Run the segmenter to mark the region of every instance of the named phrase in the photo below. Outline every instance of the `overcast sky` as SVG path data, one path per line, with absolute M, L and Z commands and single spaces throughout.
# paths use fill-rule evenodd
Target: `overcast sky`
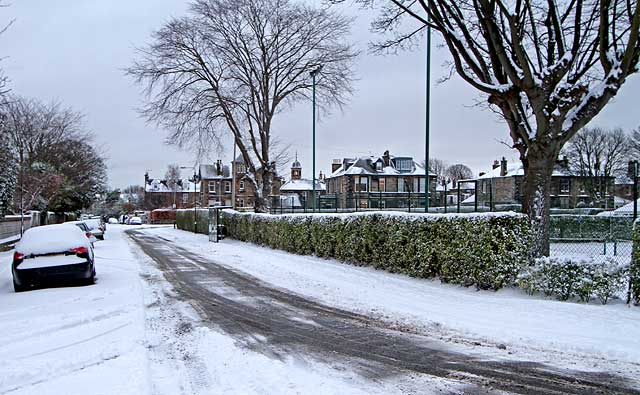
M 141 120 L 135 109 L 142 104 L 140 90 L 122 71 L 134 58 L 134 48 L 149 42 L 151 32 L 157 29 L 172 16 L 185 14 L 188 2 L 175 0 L 55 0 L 14 0 L 10 7 L 1 10 L 4 21 L 15 19 L 13 26 L 0 38 L 0 55 L 7 57 L 1 62 L 14 93 L 47 101 L 58 100 L 86 114 L 86 126 L 96 134 L 98 144 L 103 147 L 109 159 L 109 180 L 112 187 L 142 184 L 146 169 L 155 177 L 163 177 L 167 163 L 194 164 L 193 154 L 164 145 L 165 132 Z M 377 56 L 366 53 L 367 42 L 376 38 L 368 31 L 369 15 L 363 15 L 356 22 L 351 39 L 363 52 L 356 65 L 357 80 L 355 94 L 343 112 L 337 111 L 324 117 L 318 125 L 317 144 L 317 168 L 325 172 L 329 170 L 332 159 L 370 154 L 379 155 L 389 149 L 392 155 L 412 156 L 419 160 L 424 158 L 425 57 L 424 48 L 394 56 Z M 473 105 L 478 96 L 459 77 L 438 85 L 434 82 L 448 72 L 443 65 L 447 58 L 445 50 L 434 49 L 432 72 L 431 155 L 453 163 L 466 163 L 476 172 L 487 169 L 494 159 L 504 156 L 511 160 L 517 159 L 516 153 L 500 142 L 508 139 L 507 129 L 490 113 Z M 292 145 L 292 156 L 297 151 L 306 177 L 311 177 L 311 103 L 302 103 L 276 120 L 273 134 Z M 591 125 L 633 129 L 640 125 L 638 106 L 640 80 L 634 75 L 617 97 Z M 230 146 L 221 158 L 227 162 L 232 158 Z M 356 9 L 343 8 L 344 13 L 363 14 Z M 279 170 L 288 177 L 288 168 Z

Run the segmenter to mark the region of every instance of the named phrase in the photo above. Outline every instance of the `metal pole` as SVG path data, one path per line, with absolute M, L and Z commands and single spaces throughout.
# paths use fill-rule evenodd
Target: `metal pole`
M 447 211 L 447 183 L 445 179 L 444 184 L 444 212 L 446 215 Z
M 430 26 L 427 26 L 427 49 L 426 82 L 426 101 L 425 140 L 425 213 L 427 213 L 429 208 L 429 192 L 430 188 L 429 171 L 429 156 L 430 134 L 430 68 L 431 46 L 431 31 Z
M 234 138 L 234 147 L 233 151 L 232 172 L 232 207 L 235 211 L 236 207 L 236 155 L 237 145 L 235 141 L 235 135 Z
M 477 179 L 474 183 L 475 193 L 474 210 L 474 212 L 477 212 L 478 210 L 478 203 L 479 199 L 478 192 L 478 182 Z
M 638 217 L 638 162 L 634 160 L 633 169 L 633 218 L 634 224 Z
M 458 189 L 457 192 L 457 213 L 460 213 L 461 199 L 461 193 L 460 184 L 461 183 L 457 182 Z
M 312 197 L 313 201 L 312 202 L 313 212 L 316 213 L 316 74 L 315 69 L 312 73 L 313 85 L 312 89 L 313 93 L 312 92 L 313 112 L 313 123 L 312 121 L 313 129 L 313 136 L 312 140 L 313 152 L 312 167 L 313 174 L 312 183 L 313 181 L 312 189 L 313 193 Z

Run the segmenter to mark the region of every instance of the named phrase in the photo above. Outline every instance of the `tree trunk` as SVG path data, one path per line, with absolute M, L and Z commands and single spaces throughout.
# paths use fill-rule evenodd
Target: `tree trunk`
M 524 171 L 523 196 L 522 206 L 524 214 L 527 214 L 534 229 L 534 240 L 533 251 L 534 257 L 549 256 L 550 250 L 550 244 L 549 240 L 550 232 L 550 207 L 551 203 L 550 199 L 551 179 L 555 164 L 557 154 L 547 149 L 530 149 L 529 154 L 523 160 Z
M 259 177 L 255 177 L 259 181 L 259 185 L 256 185 L 256 194 L 254 208 L 255 212 L 262 212 L 260 213 L 268 212 L 269 204 L 268 200 L 271 194 L 271 190 L 273 182 L 273 177 L 274 173 L 268 168 L 264 168 L 260 170 Z

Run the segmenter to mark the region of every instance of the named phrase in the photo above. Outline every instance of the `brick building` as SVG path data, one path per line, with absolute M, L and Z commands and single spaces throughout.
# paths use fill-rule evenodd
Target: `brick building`
M 145 179 L 143 203 L 145 210 L 152 210 L 166 208 L 175 208 L 179 209 L 188 208 L 193 208 L 199 196 L 200 188 L 200 184 L 195 184 L 191 181 L 187 179 L 178 180 L 176 185 L 172 186 L 168 184 L 167 180 L 150 178 L 148 173 L 145 173 Z
M 245 208 L 254 207 L 256 194 L 255 187 L 248 174 L 248 170 L 244 161 L 241 156 L 232 161 L 230 168 L 219 160 L 213 165 L 210 164 L 200 165 L 199 171 L 200 181 L 202 185 L 201 200 L 206 207 L 221 205 L 232 206 L 233 192 L 232 194 L 233 182 L 232 171 L 236 172 L 235 201 L 235 207 L 240 208 Z M 279 195 L 280 188 L 282 181 L 280 177 L 276 177 L 272 186 L 271 195 Z M 270 197 L 266 197 L 268 202 Z
M 357 158 L 334 159 L 331 175 L 326 179 L 327 195 L 334 195 L 340 208 L 393 208 L 424 207 L 424 198 L 420 194 L 424 196 L 426 180 L 424 167 L 414 161 L 412 157 L 392 157 L 387 150 L 382 156 L 378 157 L 369 156 Z M 435 174 L 430 174 L 430 194 L 432 204 L 435 191 L 437 178 Z
M 580 207 L 599 207 L 614 208 L 614 177 L 600 177 L 578 176 L 570 173 L 566 157 L 563 160 L 558 161 L 552 174 L 551 189 L 551 207 L 566 209 Z M 473 180 L 464 180 L 477 182 L 477 189 L 476 198 L 480 207 L 487 207 L 491 205 L 518 205 L 522 203 L 524 177 L 524 169 L 520 163 L 509 164 L 507 160 L 503 157 L 501 161 L 495 161 L 490 171 L 483 173 L 477 178 Z M 602 198 L 595 201 L 594 197 L 588 192 L 595 187 L 604 192 Z

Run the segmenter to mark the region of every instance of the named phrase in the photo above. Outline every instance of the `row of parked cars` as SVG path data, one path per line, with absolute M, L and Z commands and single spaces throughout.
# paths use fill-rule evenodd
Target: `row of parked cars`
M 25 231 L 20 241 L 15 247 L 12 265 L 13 283 L 15 292 L 25 291 L 44 282 L 78 281 L 88 284 L 94 284 L 96 277 L 94 254 L 94 243 L 105 238 L 106 224 L 99 218 L 90 218 L 77 221 L 67 222 L 62 224 L 50 225 L 31 228 Z

